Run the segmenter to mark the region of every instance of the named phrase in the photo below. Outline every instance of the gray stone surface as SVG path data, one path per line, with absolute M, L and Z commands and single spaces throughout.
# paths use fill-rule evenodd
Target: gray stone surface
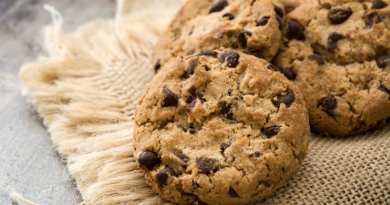
M 64 27 L 65 31 L 71 31 L 81 24 L 96 18 L 113 18 L 115 13 L 115 0 L 109 0 L 31 0 L 0 0 L 0 205 L 16 204 L 9 196 L 9 191 L 13 190 L 21 194 L 27 199 L 38 204 L 64 204 L 68 205 L 79 204 L 82 200 L 74 182 L 66 168 L 66 162 L 60 157 L 51 141 L 46 129 L 34 108 L 21 93 L 22 84 L 18 77 L 19 70 L 22 64 L 32 61 L 41 54 L 45 52 L 42 46 L 43 39 L 41 33 L 43 26 L 50 24 L 51 20 L 50 14 L 43 10 L 43 5 L 48 4 L 53 6 L 62 13 L 64 20 Z

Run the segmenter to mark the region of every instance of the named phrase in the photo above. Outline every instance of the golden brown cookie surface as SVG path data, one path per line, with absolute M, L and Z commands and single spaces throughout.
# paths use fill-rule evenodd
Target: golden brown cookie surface
M 281 33 L 280 29 L 284 21 L 285 12 L 281 3 L 277 0 L 189 0 L 178 13 L 160 39 L 155 48 L 152 62 L 155 66 L 156 71 L 171 59 L 177 56 L 186 56 L 206 50 L 222 49 L 226 48 L 233 49 L 253 55 L 270 61 L 277 54 L 281 41 Z
M 343 0 L 333 0 L 311 1 L 301 0 L 296 8 L 287 14 L 287 21 L 284 33 L 284 39 L 287 45 L 272 62 L 290 79 L 299 87 L 303 94 L 309 111 L 310 123 L 314 131 L 338 137 L 360 133 L 384 124 L 390 116 L 390 75 L 390 0 L 365 1 Z
M 253 56 L 229 50 L 222 51 L 205 51 L 199 54 L 184 58 L 178 57 L 159 72 L 147 87 L 137 107 L 135 120 L 136 124 L 134 138 L 135 157 L 146 174 L 147 181 L 153 189 L 167 199 L 182 204 L 202 203 L 211 204 L 246 204 L 260 200 L 271 194 L 293 175 L 306 155 L 310 136 L 307 112 L 303 98 L 296 86 L 280 73 L 274 71 L 275 66 Z

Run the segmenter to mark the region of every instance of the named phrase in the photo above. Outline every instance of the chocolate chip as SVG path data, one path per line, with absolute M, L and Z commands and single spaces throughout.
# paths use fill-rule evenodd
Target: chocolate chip
M 274 127 L 269 127 L 264 130 L 264 134 L 269 138 L 273 136 L 277 135 L 280 130 L 280 127 L 278 126 L 272 126 Z
M 292 89 L 288 88 L 287 89 L 287 94 L 283 96 L 283 95 L 278 96 L 277 99 L 279 100 L 275 101 L 273 99 L 273 104 L 277 107 L 279 108 L 282 103 L 286 105 L 287 108 L 289 108 L 294 101 L 295 97 L 294 95 L 294 91 Z
M 203 99 L 204 95 L 200 93 L 197 93 L 198 97 L 202 104 L 206 101 L 205 100 L 204 97 Z
M 193 34 L 193 31 L 192 31 L 188 34 L 191 35 Z
M 222 16 L 223 18 L 228 17 L 229 20 L 234 20 L 235 17 L 231 14 L 229 13 L 227 13 Z
M 389 94 L 389 101 L 390 99 L 390 91 L 384 87 L 382 86 L 377 89 L 387 94 L 388 96 Z
M 269 17 L 265 17 L 261 19 L 256 22 L 256 25 L 259 26 L 263 26 L 267 25 L 268 22 L 270 18 Z
M 197 98 L 193 98 L 191 102 L 186 105 L 186 108 L 187 112 L 191 112 L 191 110 L 194 106 L 195 107 L 197 100 Z
M 352 12 L 353 11 L 349 8 L 331 8 L 328 15 L 329 18 L 333 24 L 340 24 L 344 22 L 351 16 Z
M 217 53 L 211 50 L 206 50 L 201 52 L 196 56 L 210 56 L 214 58 L 217 58 Z
M 158 59 L 154 67 L 155 72 L 156 74 L 161 67 L 160 60 L 160 59 Z
M 193 189 L 197 189 L 200 188 L 200 185 L 194 181 L 192 181 L 192 185 Z
M 231 104 L 227 104 L 226 101 L 223 101 L 221 104 L 220 109 L 220 113 L 228 119 L 233 119 L 233 113 L 231 113 Z
M 338 103 L 336 98 L 335 97 L 330 95 L 330 96 L 325 97 L 321 99 L 320 100 L 318 106 L 320 106 L 326 111 L 330 111 L 334 110 L 337 106 Z
M 378 23 L 384 22 L 382 21 L 386 18 L 382 16 L 378 16 L 376 22 L 375 20 L 375 24 L 380 24 Z
M 366 22 L 365 23 L 365 28 L 371 28 L 372 27 L 374 23 L 370 21 Z
M 285 37 L 289 40 L 295 39 L 300 40 L 302 40 L 304 37 L 303 30 L 299 23 L 293 20 L 290 20 L 288 23 L 288 28 Z
M 138 161 L 141 165 L 146 167 L 150 170 L 152 170 L 154 166 L 155 165 L 161 162 L 161 161 L 157 154 L 151 151 L 144 151 L 140 156 L 138 159 Z
M 163 90 L 164 99 L 163 104 L 162 106 L 164 107 L 175 106 L 179 103 L 178 102 L 179 97 L 168 88 L 166 87 L 164 87 Z
M 281 68 L 281 72 L 290 80 L 292 81 L 295 80 L 296 76 L 294 72 L 292 67 L 288 68 Z
M 322 65 L 324 64 L 324 60 L 322 56 L 322 55 L 315 53 L 312 54 L 308 57 L 311 57 L 309 58 L 315 61 L 317 61 L 318 64 Z
M 200 169 L 200 173 L 204 173 L 208 174 L 212 169 L 213 171 L 214 166 L 216 162 L 216 160 L 205 157 L 199 157 L 201 158 L 197 158 L 196 161 L 197 165 Z
M 278 68 L 274 65 L 271 63 L 269 63 L 265 66 L 270 70 L 271 70 L 275 72 L 281 72 L 279 68 Z
M 381 0 L 374 0 L 372 3 L 372 8 L 375 9 L 379 9 L 383 8 L 387 6 L 387 4 Z
M 332 51 L 336 49 L 337 47 L 337 41 L 338 41 L 343 38 L 345 37 L 343 36 L 342 35 L 335 32 L 333 32 L 329 35 L 328 40 L 328 49 Z
M 204 67 L 206 71 L 209 71 L 210 69 L 206 64 Z
M 230 196 L 233 197 L 238 197 L 237 193 L 231 188 L 230 187 L 229 192 Z
M 176 156 L 182 160 L 182 161 L 187 162 L 189 161 L 189 158 L 185 155 L 182 153 L 176 153 L 175 156 Z
M 222 146 L 221 150 L 222 150 L 223 153 L 226 149 L 230 147 L 231 143 L 224 143 Z
M 378 67 L 383 69 L 384 68 L 388 65 L 390 64 L 390 55 L 378 55 L 375 57 L 376 63 Z
M 244 31 L 240 31 L 237 35 L 237 40 L 240 46 L 245 49 L 246 47 L 247 49 L 247 37 L 251 37 L 252 35 L 252 33 L 248 31 L 242 30 Z
M 169 176 L 177 176 L 174 170 L 173 170 L 169 167 L 167 167 L 163 169 L 157 174 L 157 182 L 161 185 L 166 185 L 167 180 Z
M 283 25 L 282 20 L 280 17 L 278 17 L 276 18 L 279 24 L 279 30 L 282 30 Z
M 190 135 L 191 134 L 196 134 L 197 132 L 195 129 L 191 128 L 189 130 Z
M 261 59 L 264 59 L 264 57 L 263 57 L 261 52 L 260 51 L 260 50 L 253 51 L 249 51 L 249 50 L 244 53 L 250 55 L 251 55 Z
M 209 13 L 210 15 L 210 13 L 222 11 L 224 8 L 228 6 L 228 2 L 225 0 L 220 0 L 218 1 L 210 8 Z
M 197 66 L 199 61 L 196 57 L 191 63 L 191 66 L 189 70 L 182 75 L 183 78 L 188 78 L 192 75 L 194 74 L 196 66 Z
M 267 182 L 263 181 L 259 181 L 259 185 L 263 185 L 267 187 L 268 187 L 272 186 Z
M 187 132 L 187 129 L 179 125 L 176 126 L 181 129 L 185 132 Z
M 202 202 L 198 197 L 198 201 L 197 199 L 198 203 L 198 205 L 207 205 L 209 204 Z
M 274 6 L 275 8 L 274 9 L 277 15 L 281 17 L 281 19 L 284 15 L 284 12 L 282 8 L 275 5 Z
M 255 152 L 249 155 L 249 157 L 255 157 L 253 156 L 259 157 L 260 156 L 260 152 L 256 151 Z
M 227 60 L 227 66 L 231 68 L 235 68 L 239 62 L 239 57 L 238 53 L 237 53 L 233 51 L 229 51 L 225 53 L 221 56 L 220 61 L 222 64 L 226 62 Z
M 192 51 L 188 53 L 188 55 L 192 55 L 196 52 L 194 51 Z

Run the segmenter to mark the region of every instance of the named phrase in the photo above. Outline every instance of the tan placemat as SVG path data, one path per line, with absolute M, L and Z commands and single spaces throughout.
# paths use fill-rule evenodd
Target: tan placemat
M 58 15 L 54 27 L 50 27 L 45 30 L 45 39 L 49 56 L 39 58 L 37 62 L 22 66 L 21 77 L 25 84 L 27 94 L 35 105 L 50 133 L 53 141 L 61 154 L 67 161 L 67 167 L 74 178 L 86 204 L 170 204 L 153 192 L 144 179 L 143 172 L 138 168 L 133 155 L 132 140 L 134 112 L 137 100 L 146 84 L 154 77 L 152 66 L 149 61 L 154 44 L 184 0 L 120 0 L 116 20 L 108 21 L 96 21 L 83 26 L 76 33 L 65 33 L 60 30 L 61 19 Z M 266 204 L 390 204 L 390 125 L 386 127 L 366 134 L 342 139 L 333 139 L 313 134 L 309 154 L 295 176 L 274 194 L 261 203 Z

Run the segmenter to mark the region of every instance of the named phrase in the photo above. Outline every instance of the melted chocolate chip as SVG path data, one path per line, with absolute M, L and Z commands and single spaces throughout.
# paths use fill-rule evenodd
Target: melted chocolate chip
M 177 125 L 177 127 L 181 129 L 185 132 L 187 132 L 187 129 L 181 126 L 182 125 Z
M 233 119 L 233 113 L 231 113 L 231 104 L 227 104 L 226 101 L 223 101 L 221 104 L 220 109 L 220 113 L 228 119 Z
M 161 162 L 161 161 L 157 154 L 151 151 L 144 151 L 140 156 L 138 159 L 138 161 L 141 165 L 146 167 L 150 170 L 152 170 L 154 166 L 155 165 Z
M 186 108 L 187 112 L 191 112 L 191 110 L 194 106 L 195 107 L 197 100 L 196 96 L 195 98 L 192 98 L 192 101 L 186 105 Z
M 196 159 L 197 166 L 199 167 L 200 171 L 200 173 L 204 173 L 208 174 L 212 169 L 213 171 L 214 166 L 216 162 L 216 160 L 205 157 L 201 157 Z
M 238 197 L 238 195 L 231 187 L 229 190 L 229 195 L 232 197 Z
M 226 62 L 227 60 L 227 66 L 231 68 L 235 68 L 239 62 L 239 57 L 238 53 L 237 53 L 233 51 L 229 51 L 225 53 L 221 56 L 220 61 L 222 64 Z
M 226 7 L 228 6 L 228 2 L 225 0 L 221 0 L 217 1 L 211 8 L 210 7 L 209 14 L 212 13 L 221 11 Z
M 227 148 L 229 148 L 231 144 L 231 143 L 227 143 L 223 144 L 221 149 L 223 153 Z
M 249 155 L 249 157 L 255 157 L 253 156 L 258 157 L 260 156 L 260 152 L 256 151 L 255 152 Z
M 263 181 L 259 181 L 259 185 L 263 185 L 267 187 L 268 187 L 272 186 L 267 182 Z
M 372 27 L 374 23 L 370 21 L 366 21 L 368 22 L 365 22 L 365 28 L 371 28 Z
M 383 69 L 384 68 L 388 65 L 390 64 L 390 55 L 378 55 L 375 57 L 376 63 L 378 67 Z
M 267 25 L 268 22 L 270 18 L 269 17 L 265 17 L 261 19 L 256 22 L 256 25 L 259 26 L 263 26 Z
M 210 50 L 206 50 L 201 52 L 196 56 L 210 56 L 214 58 L 217 58 L 217 53 L 214 51 Z
M 332 51 L 336 49 L 337 47 L 337 43 L 340 39 L 345 38 L 342 35 L 335 32 L 333 32 L 329 35 L 328 40 L 328 49 Z
M 372 8 L 375 9 L 381 9 L 387 6 L 387 4 L 381 0 L 374 0 L 372 3 Z
M 176 153 L 175 156 L 176 156 L 182 160 L 182 161 L 187 162 L 189 161 L 189 158 L 185 155 L 182 153 Z
M 197 132 L 195 129 L 191 128 L 189 130 L 190 135 L 191 134 L 196 134 Z
M 281 17 L 281 19 L 284 15 L 284 12 L 282 8 L 275 5 L 274 6 L 275 8 L 274 9 L 277 15 Z
M 281 68 L 282 73 L 290 80 L 292 81 L 295 80 L 296 76 L 294 72 L 292 67 L 288 68 Z
M 340 24 L 344 22 L 351 16 L 352 12 L 353 11 L 349 8 L 331 8 L 328 15 L 329 18 L 333 24 Z
M 169 167 L 167 167 L 163 169 L 158 173 L 156 179 L 157 177 L 157 182 L 161 185 L 165 185 L 168 183 L 166 183 L 169 176 L 175 176 L 175 177 L 177 176 L 174 170 L 173 170 Z
M 163 107 L 176 106 L 178 103 L 178 99 L 179 99 L 177 95 L 170 90 L 169 88 L 165 87 L 164 86 L 163 91 L 164 99 L 162 107 L 163 105 Z
M 161 67 L 160 60 L 160 59 L 158 59 L 154 67 L 155 72 L 156 74 Z
M 275 126 L 273 127 L 269 127 L 264 130 L 264 134 L 269 138 L 271 138 L 273 136 L 277 135 L 280 130 L 280 127 L 279 126 Z
M 288 23 L 288 29 L 285 36 L 288 40 L 296 39 L 298 40 L 302 40 L 304 37 L 303 30 L 299 23 L 293 20 L 290 20 Z
M 193 181 L 192 180 L 192 185 L 193 189 L 197 189 L 201 187 L 200 186 L 197 182 Z
M 315 53 L 312 54 L 308 57 L 311 57 L 309 58 L 315 61 L 319 64 L 322 65 L 324 64 L 324 60 L 322 56 L 322 55 Z
M 338 103 L 336 98 L 333 96 L 328 96 L 326 97 L 325 97 L 321 99 L 320 100 L 318 106 L 320 106 L 326 111 L 330 111 L 334 110 L 337 106 Z
M 197 202 L 198 200 L 198 205 L 207 205 L 209 204 L 205 203 L 198 198 Z
M 251 37 L 252 35 L 252 33 L 248 31 L 247 31 L 243 30 L 245 31 L 240 31 L 237 35 L 237 40 L 240 46 L 245 49 L 246 47 L 247 49 L 247 37 Z
M 234 20 L 235 17 L 231 14 L 229 13 L 224 14 L 222 17 L 225 18 L 227 17 L 229 20 Z
M 283 25 L 282 20 L 280 17 L 278 17 L 276 18 L 279 24 L 279 30 L 282 30 Z
M 275 72 L 281 72 L 279 68 L 278 68 L 274 65 L 271 63 L 269 63 L 265 66 L 270 70 L 271 70 Z
M 205 100 L 203 97 L 205 96 L 201 93 L 197 93 L 198 97 L 202 104 L 206 101 Z
M 389 101 L 390 99 L 390 91 L 384 87 L 382 86 L 377 89 L 387 94 L 388 96 L 389 94 Z
M 294 95 L 294 91 L 292 89 L 288 88 L 287 89 L 287 94 L 283 96 L 283 95 L 278 96 L 277 99 L 279 100 L 275 101 L 273 99 L 273 103 L 276 107 L 280 108 L 280 106 L 282 103 L 286 105 L 287 108 L 289 108 L 294 101 L 295 97 Z
M 249 50 L 244 53 L 250 55 L 251 55 L 261 59 L 264 59 L 264 57 L 263 57 L 261 52 L 260 51 L 260 50 L 253 51 L 249 51 Z

